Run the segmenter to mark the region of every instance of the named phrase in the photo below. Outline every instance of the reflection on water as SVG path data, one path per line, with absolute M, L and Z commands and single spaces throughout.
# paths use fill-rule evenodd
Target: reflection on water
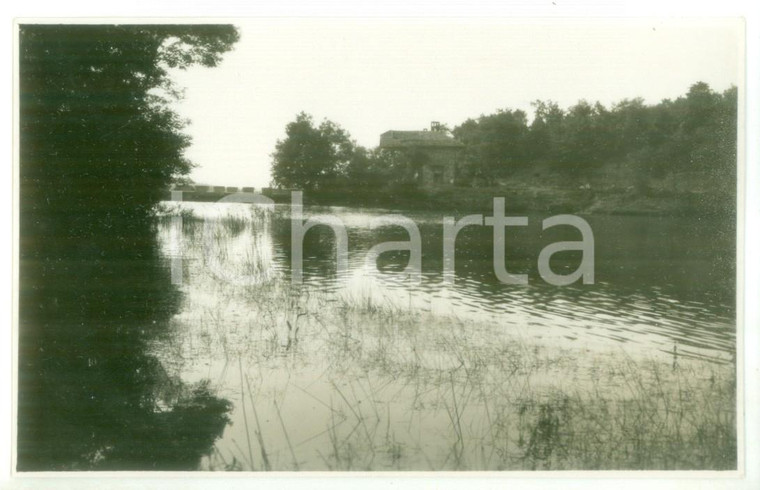
M 125 244 L 122 240 L 110 240 L 102 233 L 99 240 L 75 240 L 69 248 L 61 237 L 46 249 L 50 255 L 29 253 L 43 248 L 25 248 L 20 263 L 20 308 L 18 430 L 18 471 L 92 470 L 187 470 L 195 468 L 202 455 L 207 453 L 228 422 L 229 402 L 216 396 L 206 380 L 190 384 L 167 372 L 157 358 L 146 351 L 146 344 L 162 333 L 179 306 L 179 292 L 169 283 L 168 263 L 156 254 L 153 240 Z
M 561 387 L 579 390 L 616 390 L 629 381 L 616 359 L 673 361 L 672 383 L 689 368 L 689 379 L 714 383 L 720 365 L 730 366 L 735 347 L 733 234 L 722 227 L 711 229 L 704 223 L 662 218 L 589 216 L 596 243 L 596 284 L 559 287 L 544 283 L 536 271 L 539 250 L 556 241 L 579 239 L 577 230 L 558 227 L 541 232 L 541 216 L 531 216 L 528 227 L 509 228 L 506 252 L 508 271 L 530 275 L 529 286 L 508 286 L 497 282 L 492 269 L 492 228 L 466 227 L 457 237 L 456 284 L 446 287 L 442 280 L 442 217 L 433 213 L 407 213 L 420 227 L 422 238 L 422 282 L 415 285 L 400 275 L 408 260 L 408 251 L 382 254 L 373 268 L 365 263 L 366 250 L 380 242 L 409 239 L 402 228 L 390 226 L 369 230 L 369 220 L 387 211 L 359 211 L 346 208 L 307 208 L 306 215 L 331 213 L 348 226 L 349 264 L 345 277 L 337 277 L 333 234 L 324 226 L 309 231 L 304 242 L 304 286 L 290 289 L 290 217 L 287 205 L 264 210 L 241 204 L 181 203 L 186 218 L 181 224 L 164 220 L 157 233 L 166 260 L 181 258 L 183 299 L 165 334 L 155 338 L 150 349 L 169 374 L 192 384 L 208 378 L 218 395 L 234 403 L 230 424 L 200 467 L 207 469 L 550 469 L 561 461 L 572 468 L 683 467 L 687 463 L 642 460 L 653 451 L 631 435 L 631 448 L 620 449 L 621 461 L 566 461 L 544 443 L 558 433 L 560 420 L 573 410 L 569 399 L 552 395 Z M 573 271 L 580 257 L 568 252 L 552 258 L 554 272 Z M 623 400 L 613 412 L 636 425 Z M 704 438 L 704 427 L 695 425 L 693 432 Z M 610 441 L 630 437 L 610 433 Z M 731 467 L 731 461 L 706 464 Z
M 403 228 L 392 225 L 369 231 L 370 220 L 387 212 L 360 211 L 337 207 L 311 209 L 311 215 L 327 213 L 337 215 L 349 230 L 349 269 L 346 277 L 337 279 L 333 235 L 326 226 L 310 230 L 304 241 L 304 282 L 321 290 L 349 296 L 377 295 L 396 305 L 428 310 L 434 313 L 493 322 L 506 326 L 532 326 L 543 335 L 559 334 L 572 339 L 595 337 L 631 344 L 630 348 L 671 350 L 676 343 L 683 352 L 729 360 L 734 350 L 734 281 L 735 273 L 733 237 L 697 220 L 690 222 L 672 218 L 588 216 L 596 241 L 596 284 L 559 287 L 545 283 L 538 275 L 536 261 L 540 249 L 553 242 L 579 239 L 579 233 L 570 227 L 540 230 L 542 216 L 530 217 L 528 228 L 509 228 L 506 254 L 510 272 L 530 274 L 529 287 L 501 284 L 493 274 L 492 247 L 492 227 L 467 227 L 457 236 L 456 285 L 448 287 L 442 282 L 442 217 L 431 213 L 412 213 L 407 215 L 419 225 L 423 240 L 422 283 L 414 284 L 401 274 L 409 259 L 408 251 L 382 253 L 375 268 L 364 261 L 368 249 L 380 242 L 409 239 Z M 290 224 L 287 206 L 278 207 L 277 212 L 252 218 L 249 205 L 184 203 L 196 216 L 208 218 L 204 227 L 205 254 L 190 260 L 206 260 L 207 272 L 226 281 L 241 281 L 247 277 L 268 280 L 277 275 L 290 276 Z M 580 259 L 569 253 L 555 255 L 551 266 L 558 272 L 575 270 Z M 220 242 L 212 223 L 223 216 L 227 221 L 240 220 L 232 236 Z M 171 255 L 176 239 L 164 236 L 164 252 Z M 196 227 L 186 226 L 185 233 L 197 234 Z

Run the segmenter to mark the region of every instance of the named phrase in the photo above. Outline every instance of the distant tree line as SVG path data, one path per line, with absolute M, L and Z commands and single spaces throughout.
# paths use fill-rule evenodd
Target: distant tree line
M 604 166 L 611 165 L 628 170 L 638 183 L 680 172 L 697 172 L 728 181 L 735 179 L 737 122 L 737 90 L 734 86 L 721 93 L 714 91 L 706 83 L 700 82 L 691 86 L 687 94 L 674 100 L 666 99 L 655 105 L 647 105 L 642 98 L 626 99 L 607 107 L 582 100 L 565 110 L 553 101 L 536 101 L 532 103 L 534 112 L 532 122 L 523 110 L 505 109 L 465 121 L 451 130 L 452 135 L 465 144 L 462 157 L 463 164 L 458 183 L 462 185 L 489 185 L 527 169 L 538 168 L 574 179 L 586 179 Z M 272 157 L 273 183 L 278 186 L 313 189 L 347 185 L 369 189 L 390 185 L 413 185 L 408 177 L 416 171 L 413 150 L 397 151 L 364 148 L 352 141 L 348 132 L 333 122 L 326 120 L 317 125 L 309 114 L 302 113 L 286 127 L 286 137 L 278 142 Z
M 454 129 L 453 134 L 466 144 L 466 158 L 474 173 L 487 181 L 508 176 L 521 168 L 542 165 L 563 174 L 585 177 L 606 164 L 619 164 L 627 166 L 642 175 L 657 178 L 669 172 L 696 171 L 711 173 L 733 173 L 736 161 L 737 90 L 734 86 L 722 93 L 715 92 L 704 82 L 693 84 L 686 96 L 671 100 L 667 99 L 655 105 L 646 105 L 641 98 L 622 100 L 608 108 L 598 102 L 591 104 L 583 99 L 565 111 L 552 101 L 534 101 L 534 119 L 528 125 L 526 113 L 519 110 L 505 110 L 466 121 Z

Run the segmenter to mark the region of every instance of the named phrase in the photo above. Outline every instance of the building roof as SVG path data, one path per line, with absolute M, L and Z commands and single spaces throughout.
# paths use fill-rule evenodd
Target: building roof
M 389 148 L 428 147 L 448 147 L 459 148 L 464 146 L 463 144 L 444 132 L 440 131 L 405 131 L 391 130 L 381 134 L 380 139 L 380 148 Z

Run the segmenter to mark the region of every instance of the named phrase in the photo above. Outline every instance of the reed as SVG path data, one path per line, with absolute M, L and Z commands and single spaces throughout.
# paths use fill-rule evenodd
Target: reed
M 735 470 L 737 462 L 735 366 L 731 364 L 668 356 L 629 355 L 624 349 L 596 351 L 553 342 L 506 326 L 437 315 L 397 305 L 378 291 L 324 291 L 305 285 L 294 287 L 284 277 L 273 275 L 270 282 L 243 285 L 226 283 L 196 268 L 189 272 L 185 310 L 195 313 L 177 320 L 176 337 L 165 339 L 164 350 L 174 356 L 178 368 L 200 360 L 225 366 L 237 360 L 239 373 L 227 374 L 226 367 L 217 375 L 219 389 L 234 387 L 240 394 L 235 407 L 242 412 L 243 427 L 231 427 L 215 449 L 217 469 L 273 470 L 422 470 Z M 265 216 L 217 221 L 211 228 L 213 243 L 221 263 L 266 268 L 258 251 L 237 259 L 225 250 L 242 227 L 258 227 Z M 189 241 L 187 255 L 201 257 L 202 234 Z M 253 393 L 250 374 L 263 380 Z M 308 403 L 311 408 L 305 424 L 302 406 Z M 265 422 L 277 419 L 280 431 Z M 204 293 L 193 296 L 193 287 Z

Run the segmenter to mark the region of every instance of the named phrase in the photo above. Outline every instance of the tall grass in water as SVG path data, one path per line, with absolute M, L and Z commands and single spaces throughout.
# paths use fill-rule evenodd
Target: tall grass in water
M 284 387 L 281 400 L 256 398 L 282 428 L 271 469 L 390 470 L 641 470 L 736 469 L 735 380 L 732 367 L 684 360 L 674 365 L 667 359 L 632 359 L 619 352 L 599 353 L 538 344 L 508 333 L 487 337 L 479 330 L 483 326 L 399 309 L 358 298 L 349 303 L 311 291 L 309 297 L 281 285 L 267 289 L 268 300 L 259 304 L 280 305 L 281 312 L 268 311 L 268 321 L 288 323 L 295 314 L 311 346 L 305 346 L 298 355 L 323 357 L 326 380 L 318 392 L 308 386 Z M 309 445 L 295 437 L 300 421 L 288 418 L 286 392 L 303 393 L 315 398 L 330 396 L 324 417 L 314 419 L 315 427 L 322 423 L 321 444 Z M 249 419 L 248 436 L 264 450 L 264 440 Z M 252 414 L 253 399 L 250 388 L 246 387 L 246 409 Z M 264 355 L 249 349 L 247 357 Z M 290 348 L 283 340 L 278 349 Z
M 162 348 L 186 359 L 186 365 L 207 358 L 234 368 L 218 375 L 220 389 L 234 392 L 238 425 L 232 425 L 207 461 L 208 469 L 275 470 L 547 470 L 734 469 L 736 465 L 736 399 L 734 366 L 683 359 L 674 365 L 669 358 L 630 358 L 622 351 L 594 351 L 521 335 L 500 325 L 464 321 L 399 306 L 378 292 L 343 294 L 328 293 L 306 286 L 296 288 L 280 277 L 266 283 L 241 286 L 189 271 L 187 309 L 194 314 L 178 320 L 178 336 Z M 211 222 L 212 247 L 220 263 L 234 270 L 268 266 L 260 260 L 265 251 L 256 249 L 246 256 L 232 246 L 260 221 L 236 216 Z M 188 241 L 191 253 L 200 258 L 203 232 Z M 300 409 L 306 402 L 313 406 L 306 421 Z M 196 301 L 193 288 L 202 289 Z

